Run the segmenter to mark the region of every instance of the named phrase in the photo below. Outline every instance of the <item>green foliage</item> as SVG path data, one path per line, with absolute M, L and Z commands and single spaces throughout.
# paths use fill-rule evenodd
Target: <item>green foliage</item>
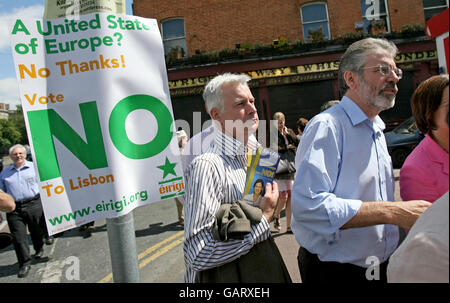
M 323 39 L 323 33 L 316 31 L 314 37 L 311 41 L 301 41 L 297 40 L 293 42 L 289 42 L 288 38 L 278 37 L 278 44 L 275 46 L 273 42 L 269 44 L 255 43 L 251 48 L 249 43 L 245 43 L 240 46 L 240 49 L 224 49 L 216 51 L 210 51 L 197 54 L 179 59 L 171 59 L 166 61 L 168 68 L 188 66 L 193 66 L 205 64 L 247 59 L 300 54 L 306 52 L 317 50 L 322 50 L 325 48 L 335 46 L 347 46 L 356 41 L 371 36 L 363 32 L 355 32 L 347 33 L 339 37 L 329 40 Z M 415 25 L 404 25 L 399 32 L 395 32 L 380 34 L 376 34 L 377 37 L 381 36 L 387 39 L 407 39 L 424 36 L 425 34 L 423 26 L 417 24 Z
M 28 144 L 28 140 L 26 128 L 24 118 L 23 111 L 21 106 L 17 106 L 17 109 L 15 113 L 11 114 L 10 113 L 9 120 L 12 122 L 16 129 L 20 134 L 21 135 L 19 143 L 24 144 Z
M 425 34 L 425 29 L 423 25 L 419 24 L 414 24 L 410 25 L 403 25 L 400 30 L 401 35 L 404 37 L 413 37 L 417 34 L 415 33 L 423 33 L 424 36 Z
M 18 131 L 12 121 L 5 119 L 0 119 L 0 147 L 2 148 L 6 147 L 7 148 L 11 146 L 20 142 L 21 136 L 20 132 Z
M 267 46 L 262 43 L 255 43 L 253 47 L 255 49 L 259 49 L 264 48 Z
M 334 40 L 336 44 L 341 45 L 349 45 L 354 42 L 365 38 L 369 37 L 369 35 L 363 32 L 348 32 L 346 33 L 340 37 L 339 37 Z
M 22 108 L 19 105 L 16 112 L 9 115 L 9 119 L 0 119 L 0 154 L 4 154 L 8 152 L 9 147 L 15 144 L 28 144 L 28 141 L 26 129 Z
M 279 42 L 278 47 L 282 47 L 286 45 L 289 45 L 289 39 L 283 36 L 279 36 L 278 39 Z
M 252 46 L 249 42 L 245 42 L 247 43 L 243 43 L 240 47 L 242 48 L 240 49 L 244 49 L 248 50 L 252 48 Z

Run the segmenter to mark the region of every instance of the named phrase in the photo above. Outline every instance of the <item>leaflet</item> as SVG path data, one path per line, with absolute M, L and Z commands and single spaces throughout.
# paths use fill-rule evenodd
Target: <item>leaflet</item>
M 280 158 L 277 152 L 263 147 L 258 147 L 258 149 L 254 150 L 249 149 L 247 173 L 246 181 L 243 198 L 244 201 L 251 205 L 259 207 L 261 200 L 265 193 L 265 187 L 267 182 L 271 183 L 273 182 Z

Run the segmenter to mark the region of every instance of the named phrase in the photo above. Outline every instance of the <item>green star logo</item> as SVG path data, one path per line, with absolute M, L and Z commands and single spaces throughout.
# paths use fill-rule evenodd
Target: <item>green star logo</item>
M 166 157 L 164 165 L 157 166 L 157 168 L 158 168 L 164 171 L 163 175 L 163 179 L 169 174 L 174 174 L 172 175 L 176 176 L 176 173 L 174 169 L 177 163 L 171 163 L 168 159 L 167 157 Z

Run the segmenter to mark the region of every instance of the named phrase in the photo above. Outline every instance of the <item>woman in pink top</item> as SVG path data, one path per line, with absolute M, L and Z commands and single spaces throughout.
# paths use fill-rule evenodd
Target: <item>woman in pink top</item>
M 418 128 L 426 136 L 407 158 L 400 172 L 400 194 L 403 200 L 412 200 L 419 199 L 431 202 L 435 201 L 449 190 L 449 78 L 448 74 L 431 77 L 423 82 L 415 91 L 412 97 L 411 102 L 412 112 Z

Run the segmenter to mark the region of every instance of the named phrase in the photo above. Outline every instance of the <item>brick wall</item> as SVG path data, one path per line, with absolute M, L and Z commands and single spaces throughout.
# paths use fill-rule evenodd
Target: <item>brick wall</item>
M 399 31 L 402 25 L 411 24 L 421 24 L 425 26 L 425 20 L 423 7 L 422 0 L 394 0 L 388 1 L 388 5 L 391 27 L 392 31 Z
M 252 46 L 256 43 L 268 44 L 282 35 L 292 41 L 303 40 L 302 27 L 300 13 L 300 7 L 304 4 L 318 1 L 302 0 L 251 0 L 247 1 L 237 0 L 198 0 L 194 1 L 176 0 L 155 1 L 151 0 L 134 0 L 133 11 L 135 15 L 150 18 L 156 18 L 159 22 L 169 18 L 180 17 L 184 18 L 185 23 L 187 51 L 189 55 L 193 54 L 197 49 L 201 51 L 219 50 L 225 48 L 234 49 L 236 44 L 244 45 L 248 43 Z M 362 20 L 360 0 L 327 0 L 327 4 L 331 37 L 335 38 L 349 32 L 355 32 L 355 22 Z M 388 6 L 392 30 L 399 30 L 403 24 L 425 24 L 422 4 L 422 0 L 388 0 Z

